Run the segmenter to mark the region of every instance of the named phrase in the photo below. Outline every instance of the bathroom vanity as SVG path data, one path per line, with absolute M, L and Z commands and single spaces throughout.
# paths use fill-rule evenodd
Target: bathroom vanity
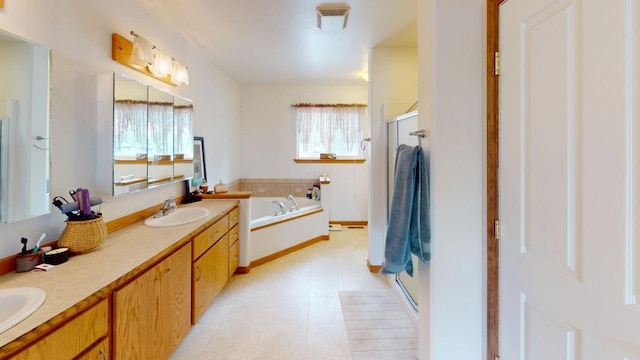
M 11 273 L 0 276 L 0 288 L 31 286 L 43 289 L 48 294 L 44 304 L 32 315 L 0 335 L 0 359 L 31 359 L 35 358 L 58 359 L 81 359 L 168 358 L 224 286 L 237 267 L 239 210 L 237 200 L 205 200 L 180 207 L 198 206 L 210 209 L 210 214 L 202 220 L 179 226 L 160 228 L 147 227 L 140 221 L 111 233 L 99 248 L 89 253 L 77 256 L 47 272 Z

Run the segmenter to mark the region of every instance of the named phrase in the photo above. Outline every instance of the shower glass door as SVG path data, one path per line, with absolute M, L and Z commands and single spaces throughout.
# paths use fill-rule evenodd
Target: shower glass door
M 417 112 L 412 112 L 397 117 L 387 123 L 387 220 L 391 210 L 391 201 L 393 192 L 395 171 L 395 163 L 397 148 L 400 144 L 405 144 L 411 146 L 419 146 L 419 138 L 415 136 L 410 136 L 409 133 L 419 129 L 418 118 Z M 415 270 L 412 278 L 405 272 L 395 275 L 395 280 L 398 284 L 405 294 L 411 305 L 417 312 L 418 308 L 418 297 L 419 281 L 417 267 L 419 260 L 416 256 L 412 254 L 412 259 Z

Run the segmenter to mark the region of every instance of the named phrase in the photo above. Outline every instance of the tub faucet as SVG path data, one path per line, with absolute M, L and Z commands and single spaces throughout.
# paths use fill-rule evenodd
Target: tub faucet
M 173 211 L 177 209 L 177 205 L 174 197 L 170 196 L 167 200 L 165 200 L 159 212 L 154 216 L 155 218 L 162 217 Z
M 277 200 L 273 200 L 272 203 L 277 204 L 280 208 L 282 211 L 280 214 L 277 210 L 274 214 L 274 216 L 281 214 L 286 214 L 287 212 L 284 204 L 283 203 L 283 202 Z
M 285 198 L 293 203 L 293 204 L 290 209 L 290 211 L 297 210 L 299 210 L 299 206 L 297 202 L 293 196 L 294 195 L 289 195 Z

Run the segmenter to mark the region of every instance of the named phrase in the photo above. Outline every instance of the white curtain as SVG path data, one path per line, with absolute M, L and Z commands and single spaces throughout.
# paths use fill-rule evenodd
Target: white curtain
M 135 158 L 136 154 L 142 153 L 147 154 L 147 101 L 123 100 L 116 100 L 114 107 L 114 156 L 122 158 Z
M 194 148 L 193 147 L 193 127 L 192 129 L 193 121 L 193 105 L 186 105 L 184 106 L 174 106 L 175 132 L 176 136 L 175 141 L 175 153 L 184 154 L 185 159 L 193 159 Z
M 365 108 L 361 106 L 295 106 L 297 122 L 297 158 L 318 158 L 320 153 L 334 153 L 338 156 L 345 157 L 360 157 L 359 143 L 362 137 L 364 112 Z
M 148 124 L 149 136 L 148 153 L 150 157 L 157 155 L 169 155 L 173 156 L 173 103 L 153 102 L 148 104 Z

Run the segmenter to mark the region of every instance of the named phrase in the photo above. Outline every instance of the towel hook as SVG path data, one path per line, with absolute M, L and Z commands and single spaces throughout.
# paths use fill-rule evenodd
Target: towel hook
M 424 129 L 422 129 L 412 132 L 409 133 L 410 136 L 417 136 L 418 138 L 420 148 L 422 146 L 421 142 L 422 138 L 429 136 L 429 132 L 428 131 Z
M 366 144 L 363 142 L 371 142 L 371 138 L 370 137 L 368 138 L 362 139 L 360 144 L 361 150 L 362 148 L 362 151 L 366 150 Z
M 37 137 L 36 135 L 36 140 L 41 141 L 45 140 L 49 140 L 49 138 L 38 135 Z M 38 146 L 34 144 L 32 146 L 40 150 L 43 150 L 46 151 L 50 149 L 47 146 L 46 148 Z

